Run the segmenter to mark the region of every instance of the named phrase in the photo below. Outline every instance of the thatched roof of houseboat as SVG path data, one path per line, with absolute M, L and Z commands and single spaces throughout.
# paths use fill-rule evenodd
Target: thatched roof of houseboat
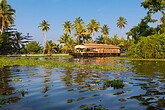
M 120 47 L 114 45 L 102 44 L 86 44 L 82 45 L 78 45 L 75 47 L 76 49 L 79 48 L 98 48 L 96 49 L 101 48 L 109 48 L 116 49 L 120 49 Z

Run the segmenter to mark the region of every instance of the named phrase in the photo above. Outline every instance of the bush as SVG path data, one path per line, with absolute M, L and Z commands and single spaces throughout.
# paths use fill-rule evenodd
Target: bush
M 146 37 L 142 37 L 140 41 L 136 44 L 133 44 L 128 51 L 127 57 L 128 56 L 135 58 L 165 58 L 165 34 L 157 35 L 158 34 Z
M 31 41 L 31 42 L 27 44 L 26 48 L 29 53 L 36 53 L 40 51 L 41 47 L 38 45 L 40 44 L 35 41 Z

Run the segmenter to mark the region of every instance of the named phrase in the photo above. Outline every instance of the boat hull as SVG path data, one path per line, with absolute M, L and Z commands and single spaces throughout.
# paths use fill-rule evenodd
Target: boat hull
M 120 53 L 68 53 L 74 57 L 116 57 L 120 56 Z

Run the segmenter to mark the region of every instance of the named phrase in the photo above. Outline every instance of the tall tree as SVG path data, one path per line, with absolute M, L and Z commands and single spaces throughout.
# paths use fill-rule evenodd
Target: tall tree
M 47 41 L 45 47 L 44 46 L 44 51 L 47 50 L 50 55 L 52 52 L 58 52 L 56 50 L 56 46 L 54 42 L 53 43 L 51 39 L 50 41 Z
M 29 36 L 29 34 L 28 32 L 26 36 L 24 35 L 22 35 L 22 33 L 16 31 L 14 34 L 13 38 L 12 39 L 12 46 L 14 51 L 15 49 L 15 53 L 20 53 L 23 48 L 25 49 L 25 45 L 29 42 L 30 42 L 31 39 L 29 39 L 33 36 Z
M 80 44 L 80 40 L 82 37 L 82 42 L 84 45 L 84 40 L 86 39 L 89 34 L 89 32 L 86 32 L 88 31 L 84 28 L 86 27 L 82 27 L 81 29 L 80 27 L 78 31 L 75 31 L 74 36 L 73 34 L 73 38 L 75 36 L 79 36 L 77 37 L 78 43 L 79 44 Z
M 117 34 L 113 36 L 112 41 L 113 46 L 114 45 L 118 45 L 119 41 L 118 43 L 118 38 Z
M 75 32 L 73 36 L 77 36 L 78 44 L 80 44 L 80 39 L 82 38 L 83 45 L 84 43 L 85 36 L 89 34 L 86 29 L 85 22 L 84 24 L 83 20 L 79 17 L 74 20 L 76 21 L 73 21 L 73 27 Z
M 101 29 L 101 33 L 106 36 L 109 35 L 109 31 L 110 27 L 109 29 L 108 25 L 104 24 L 102 28 Z
M 1 27 L 1 34 L 6 31 L 3 29 L 9 25 L 13 24 L 14 22 L 14 17 L 12 16 L 14 16 L 16 11 L 13 9 L 12 9 L 11 5 L 7 4 L 7 0 L 1 0 L 0 5 L 0 19 L 1 23 L 0 21 Z
M 40 22 L 40 25 L 37 27 L 41 27 L 40 31 L 44 31 L 43 37 L 44 39 L 44 47 L 45 49 L 46 41 L 46 31 L 49 31 L 50 27 L 49 29 L 50 24 L 48 24 L 48 21 L 43 20 L 41 24 Z M 44 50 L 43 53 L 45 52 Z
M 83 21 L 80 17 L 76 17 L 75 21 L 73 21 L 73 27 L 75 31 L 78 31 L 80 28 L 84 27 L 85 23 Z
M 59 41 L 61 43 L 65 43 L 66 44 L 67 43 L 69 38 L 70 38 L 70 34 L 69 36 L 67 33 L 63 33 L 65 34 L 61 35 L 60 40 L 56 40 Z
M 88 29 L 91 34 L 92 32 L 92 40 L 94 43 L 94 35 L 97 34 L 95 33 L 99 31 L 100 27 L 100 23 L 95 21 L 97 20 L 95 19 L 91 19 L 91 23 L 88 23 L 87 25 L 87 29 Z
M 142 6 L 146 9 L 148 9 L 148 13 L 153 13 L 153 14 L 159 11 L 160 12 L 161 12 L 163 16 L 163 21 L 162 19 L 164 28 L 165 26 L 165 11 L 164 13 L 165 9 L 165 0 L 146 0 L 142 2 L 141 1 L 141 6 Z
M 65 21 L 63 25 L 62 23 L 64 29 L 62 30 L 65 31 L 66 34 L 71 34 L 72 24 L 70 21 Z
M 118 23 L 117 21 L 117 28 L 118 26 L 121 30 L 121 37 L 123 37 L 123 28 L 125 28 L 125 25 L 128 25 L 127 22 L 126 18 L 125 18 L 121 16 L 120 16 L 118 20 L 117 19 Z
M 149 14 L 146 16 L 142 19 L 141 18 L 141 22 L 136 26 L 133 27 L 133 29 L 132 27 L 130 31 L 125 34 L 127 34 L 127 38 L 128 40 L 131 35 L 133 40 L 134 38 L 135 43 L 139 43 L 137 42 L 139 41 L 141 37 L 146 37 L 150 35 L 153 35 L 159 32 L 161 29 L 155 28 L 154 30 L 154 28 L 149 26 L 148 23 L 153 23 L 157 21 L 156 19 L 151 19 L 151 15 Z

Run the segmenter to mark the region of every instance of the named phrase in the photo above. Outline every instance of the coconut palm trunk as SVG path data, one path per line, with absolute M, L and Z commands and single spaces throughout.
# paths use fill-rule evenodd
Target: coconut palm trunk
M 4 31 L 5 21 L 4 17 L 2 17 L 2 18 L 2 23 L 1 34 L 1 36 Z
M 84 45 L 84 37 L 82 35 L 82 39 Z
M 46 41 L 46 31 L 44 31 L 43 36 L 44 40 L 44 44 L 43 55 L 45 53 Z
M 91 43 L 95 42 L 94 41 L 94 33 L 92 33 L 92 42 Z
M 123 28 L 121 28 L 121 39 L 123 36 Z

